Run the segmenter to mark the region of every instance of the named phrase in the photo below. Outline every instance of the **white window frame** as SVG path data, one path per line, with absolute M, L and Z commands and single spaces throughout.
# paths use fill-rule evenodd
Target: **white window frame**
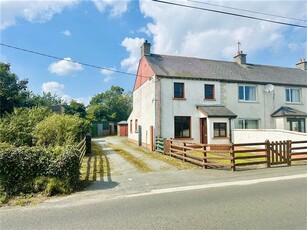
M 285 88 L 285 99 L 286 103 L 301 103 L 301 89 L 299 88 L 293 88 L 287 87 L 289 88 Z M 292 92 L 293 90 L 297 90 L 298 92 L 299 100 L 297 101 L 293 101 L 293 96 Z M 289 89 L 289 100 L 287 100 L 287 92 Z
M 238 100 L 241 102 L 257 102 L 257 86 L 255 85 L 245 85 L 242 84 L 238 85 Z M 248 100 L 246 99 L 245 90 L 246 92 L 245 88 L 247 87 L 251 87 L 255 88 L 255 100 Z M 243 99 L 240 99 L 240 87 L 243 87 Z
M 237 125 L 238 129 L 249 129 L 247 128 L 246 127 L 246 121 L 257 121 L 257 123 L 258 127 L 255 129 L 259 129 L 260 127 L 260 119 L 246 119 L 240 118 L 239 120 L 238 118 L 238 122 Z M 240 127 L 240 121 L 244 122 L 243 123 L 243 127 Z

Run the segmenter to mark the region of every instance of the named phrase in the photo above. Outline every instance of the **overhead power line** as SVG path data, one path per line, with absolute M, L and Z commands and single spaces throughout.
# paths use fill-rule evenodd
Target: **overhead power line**
M 132 76 L 136 76 L 137 75 L 132 73 L 121 71 L 115 70 L 110 68 L 102 67 L 95 65 L 81 62 L 77 61 L 73 61 L 73 60 L 60 57 L 52 55 L 39 52 L 31 50 L 18 47 L 15 46 L 2 43 L 0 43 L 1 46 L 3 46 L 17 50 L 33 54 L 50 58 L 58 60 L 63 61 L 74 63 L 89 67 L 101 70 L 101 69 L 116 73 L 128 75 Z M 150 77 L 138 75 L 138 76 L 146 78 L 150 78 Z
M 205 5 L 213 6 L 223 8 L 236 10 L 246 12 L 258 14 L 263 15 L 276 17 L 286 19 L 299 21 L 306 22 L 307 20 L 295 18 L 289 17 L 278 15 L 265 13 L 257 11 L 250 10 L 239 8 L 232 7 L 226 6 L 215 4 L 200 1 L 192 0 L 187 0 L 187 1 L 200 4 Z
M 273 23 L 278 24 L 295 27 L 306 28 L 307 28 L 307 26 L 297 24 L 287 23 L 279 21 L 272 20 L 256 17 L 245 15 L 228 12 L 224 11 L 216 10 L 205 8 L 188 5 L 171 2 L 159 0 L 152 0 L 152 1 L 165 4 L 171 5 L 188 8 L 200 10 L 212 12 L 222 14 L 238 17 L 246 18 L 250 19 L 263 21 Z

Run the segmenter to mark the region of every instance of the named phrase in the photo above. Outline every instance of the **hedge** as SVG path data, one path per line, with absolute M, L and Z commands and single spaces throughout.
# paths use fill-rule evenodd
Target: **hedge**
M 5 148 L 0 148 L 0 185 L 4 193 L 12 195 L 23 193 L 29 193 L 37 191 L 37 179 L 46 177 L 50 181 L 51 178 L 57 179 L 62 182 L 71 190 L 75 188 L 79 179 L 79 171 L 80 165 L 78 155 L 78 151 L 72 147 L 60 148 L 60 147 L 49 149 L 38 147 L 20 147 L 18 148 L 6 146 Z M 43 187 L 47 187 L 46 183 Z

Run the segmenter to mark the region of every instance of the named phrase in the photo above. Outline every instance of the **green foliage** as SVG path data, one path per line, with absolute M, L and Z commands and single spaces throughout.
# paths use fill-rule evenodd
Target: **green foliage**
M 130 114 L 132 110 L 132 93 L 124 93 L 124 89 L 120 87 L 116 86 L 112 86 L 111 89 L 99 94 L 95 95 L 90 102 L 90 105 L 87 111 L 87 118 L 91 120 L 100 120 L 117 121 L 126 120 Z
M 86 116 L 86 110 L 84 104 L 80 103 L 76 102 L 78 101 L 72 100 L 68 106 L 68 104 L 64 104 L 65 112 L 65 114 L 72 115 L 77 115 L 82 118 L 85 118 Z
M 38 124 L 35 128 L 33 132 L 37 145 L 50 146 L 63 146 L 72 145 L 79 142 L 90 130 L 90 125 L 88 121 L 77 116 L 53 114 Z
M 5 113 L 9 113 L 13 111 L 14 107 L 20 107 L 23 101 L 25 101 L 28 94 L 26 92 L 28 80 L 19 80 L 19 78 L 14 74 L 10 72 L 10 64 L 0 63 L 0 117 L 2 117 Z
M 75 148 L 53 149 L 48 149 L 36 147 L 18 147 L 20 148 L 0 149 L 0 186 L 5 194 L 15 194 L 37 192 L 43 191 L 50 195 L 52 195 L 58 192 L 63 193 L 71 192 L 77 185 L 79 178 L 79 169 L 80 165 L 79 161 L 78 152 Z M 56 149 L 59 152 L 55 152 Z
M 46 108 L 42 107 L 31 108 L 33 109 L 25 108 L 18 108 L 14 109 L 13 113 L 5 115 L 0 121 L 0 139 L 2 142 L 6 142 L 16 146 L 25 146 L 23 145 L 32 146 L 33 144 L 33 131 L 37 124 L 39 123 L 51 114 L 51 111 Z
M 29 92 L 29 95 L 26 102 L 24 102 L 24 106 L 27 107 L 43 106 L 46 107 L 50 106 L 55 105 L 61 104 L 62 101 L 61 98 L 55 95 L 52 95 L 50 92 L 46 93 L 44 91 L 43 95 L 37 95 L 32 92 Z

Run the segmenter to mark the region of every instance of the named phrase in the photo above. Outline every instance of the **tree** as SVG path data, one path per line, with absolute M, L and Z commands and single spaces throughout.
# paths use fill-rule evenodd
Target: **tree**
M 48 107 L 48 106 L 61 104 L 62 100 L 61 98 L 56 95 L 52 95 L 50 92 L 46 93 L 44 92 L 42 96 L 41 95 L 37 95 L 32 92 L 29 92 L 29 95 L 27 100 L 24 104 L 25 108 L 26 107 L 43 106 Z
M 4 142 L 9 143 L 16 146 L 25 146 L 23 145 L 32 146 L 33 144 L 33 131 L 37 125 L 39 123 L 50 115 L 52 111 L 44 107 L 36 107 L 34 108 L 15 108 L 13 112 L 9 114 L 4 115 L 0 120 L 0 142 Z
M 85 118 L 86 116 L 86 109 L 84 104 L 83 103 L 79 103 L 75 100 L 72 100 L 68 106 L 68 104 L 64 104 L 65 112 L 65 114 L 72 115 L 77 115 L 82 118 Z
M 19 78 L 14 74 L 10 72 L 10 64 L 0 63 L 0 117 L 2 117 L 6 111 L 7 112 L 9 113 L 13 111 L 14 107 L 20 107 L 27 97 L 28 96 L 27 89 L 28 80 L 19 80 Z
M 87 118 L 93 120 L 100 120 L 117 121 L 126 120 L 130 114 L 132 110 L 132 93 L 124 93 L 124 89 L 118 86 L 112 86 L 111 89 L 104 92 L 96 95 L 91 99 L 89 109 L 88 107 L 87 114 L 88 112 Z

